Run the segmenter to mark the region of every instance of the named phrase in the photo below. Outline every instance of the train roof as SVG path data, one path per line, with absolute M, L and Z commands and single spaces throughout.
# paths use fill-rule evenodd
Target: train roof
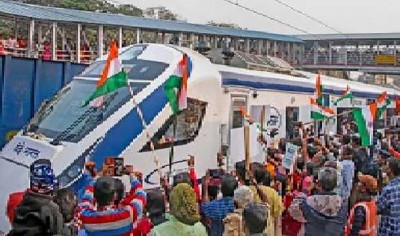
M 287 92 L 308 93 L 313 93 L 315 89 L 315 79 L 317 75 L 313 73 L 302 71 L 296 71 L 305 77 L 295 77 L 290 75 L 274 73 L 265 71 L 259 71 L 240 68 L 236 68 L 224 65 L 215 65 L 221 74 L 223 82 L 223 86 L 230 86 L 241 87 L 260 90 L 275 90 Z M 375 85 L 372 85 L 354 81 L 341 79 L 322 75 L 321 78 L 325 93 L 336 95 L 341 95 L 348 85 L 352 90 L 354 96 L 359 97 L 372 99 L 378 97 L 381 93 L 385 91 L 393 98 L 400 93 L 398 90 Z

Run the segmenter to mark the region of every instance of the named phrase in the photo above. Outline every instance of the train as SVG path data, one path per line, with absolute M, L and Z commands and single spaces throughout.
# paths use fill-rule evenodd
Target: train
M 0 179 L 0 209 L 5 209 L 9 194 L 29 188 L 29 166 L 35 159 L 42 158 L 50 159 L 55 173 L 61 187 L 75 186 L 83 176 L 84 164 L 88 161 L 95 161 L 97 168 L 101 167 L 107 157 L 122 157 L 126 165 L 132 165 L 143 173 L 143 180 L 145 188 L 151 188 L 159 185 L 158 168 L 167 173 L 171 164 L 173 171 L 178 172 L 187 168 L 188 155 L 195 156 L 197 175 L 202 176 L 209 169 L 217 166 L 217 153 L 225 150 L 229 155 L 233 129 L 244 126 L 242 108 L 252 113 L 253 108 L 268 106 L 268 110 L 265 120 L 265 127 L 278 130 L 275 138 L 286 137 L 292 129 L 291 124 L 296 121 L 311 122 L 310 114 L 309 97 L 314 93 L 316 74 L 298 70 L 295 75 L 243 68 L 213 63 L 209 58 L 193 50 L 173 45 L 149 44 L 137 44 L 119 49 L 119 57 L 127 74 L 129 86 L 121 88 L 105 97 L 103 105 L 99 107 L 81 106 L 95 89 L 106 61 L 106 56 L 101 57 L 89 66 L 53 97 L 43 103 L 29 123 L 10 140 L 0 153 Z M 385 91 L 393 97 L 398 94 L 398 90 L 325 76 L 321 76 L 327 104 L 337 111 L 364 106 Z M 188 108 L 174 116 L 164 92 L 164 86 L 169 76 L 173 74 L 184 53 L 191 61 L 188 89 Z M 355 97 L 352 103 L 344 101 L 333 107 L 331 103 L 340 96 L 347 86 L 351 87 Z M 6 217 L 1 217 L 0 230 L 7 231 L 10 226 Z M 335 120 L 330 127 L 332 133 L 337 132 L 339 121 Z M 138 108 L 142 111 L 147 128 L 144 129 Z M 159 166 L 154 162 L 154 152 L 159 161 Z M 169 156 L 173 145 L 174 153 L 172 160 Z M 154 146 L 155 152 L 151 149 L 150 141 Z M 389 107 L 393 109 L 395 105 L 391 103 Z M 177 120 L 175 129 L 173 122 Z

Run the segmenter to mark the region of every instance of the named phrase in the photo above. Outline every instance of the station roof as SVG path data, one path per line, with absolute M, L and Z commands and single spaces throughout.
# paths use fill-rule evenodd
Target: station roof
M 362 41 L 383 40 L 399 40 L 400 38 L 400 33 L 356 33 L 352 34 L 324 34 L 302 35 L 297 35 L 295 36 L 305 41 Z
M 170 21 L 153 19 L 116 14 L 93 12 L 59 8 L 25 4 L 17 2 L 5 0 L 0 0 L 0 14 L 10 16 L 14 16 L 28 18 L 37 20 L 70 23 L 75 23 L 101 25 L 109 26 L 128 27 L 169 32 L 175 32 L 194 33 L 208 35 L 255 39 L 266 39 L 278 41 L 303 43 L 303 41 L 295 36 L 268 33 L 259 31 L 228 28 L 174 21 Z

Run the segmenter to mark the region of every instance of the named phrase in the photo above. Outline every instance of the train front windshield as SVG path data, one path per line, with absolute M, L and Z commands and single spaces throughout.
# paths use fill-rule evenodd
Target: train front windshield
M 119 108 L 130 100 L 131 96 L 128 87 L 124 87 L 104 96 L 104 101 L 100 107 L 82 106 L 89 97 L 96 89 L 96 82 L 100 77 L 106 61 L 97 61 L 89 66 L 82 74 L 81 76 L 88 79 L 75 79 L 49 101 L 41 107 L 31 122 L 26 129 L 27 132 L 39 134 L 57 141 L 64 141 L 77 143 L 91 131 L 111 115 Z M 138 45 L 129 48 L 120 54 L 119 58 L 122 60 L 123 67 L 127 74 L 129 80 L 135 80 L 130 83 L 135 95 L 165 71 L 169 64 L 162 62 L 147 60 L 139 57 L 146 49 L 146 45 Z M 172 58 L 172 55 L 167 56 Z
M 130 99 L 130 95 L 128 87 L 121 88 L 114 92 L 105 96 L 102 105 L 98 107 L 82 106 L 85 101 L 96 89 L 96 81 L 88 80 L 75 79 L 66 87 L 58 93 L 55 97 L 40 108 L 38 112 L 27 129 L 28 132 L 34 132 L 43 135 L 48 138 L 71 142 L 78 142 L 88 133 Z M 136 92 L 141 90 L 147 83 L 136 83 L 133 87 Z

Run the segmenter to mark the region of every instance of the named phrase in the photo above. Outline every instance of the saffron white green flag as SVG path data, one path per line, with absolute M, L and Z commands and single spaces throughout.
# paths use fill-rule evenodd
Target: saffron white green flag
M 362 147 L 367 147 L 371 145 L 372 145 L 373 131 L 374 112 L 374 108 L 373 104 L 372 104 L 365 107 L 355 109 L 353 113 L 353 116 L 358 128 L 358 132 L 360 136 L 361 140 Z
M 316 100 L 314 98 L 310 97 L 311 113 L 311 118 L 317 120 L 323 120 L 327 118 L 333 117 L 335 114 L 335 113 L 332 109 L 325 107 L 320 106 Z
M 338 103 L 338 102 L 342 101 L 346 99 L 353 99 L 353 95 L 350 88 L 349 87 L 348 85 L 346 89 L 343 93 L 341 97 L 337 99 L 334 103 L 335 107 Z

